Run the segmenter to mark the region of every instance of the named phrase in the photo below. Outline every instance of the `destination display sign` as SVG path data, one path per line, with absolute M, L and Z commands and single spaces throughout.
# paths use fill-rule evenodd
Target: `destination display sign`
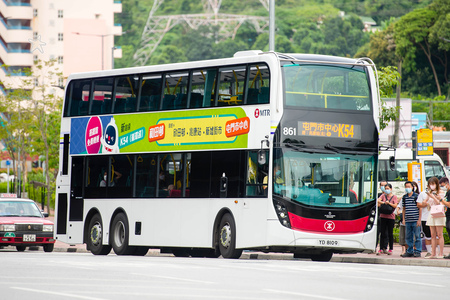
M 329 137 L 334 138 L 359 139 L 361 139 L 361 126 L 354 124 L 335 123 L 319 122 L 310 122 L 298 121 L 298 135 L 305 136 Z

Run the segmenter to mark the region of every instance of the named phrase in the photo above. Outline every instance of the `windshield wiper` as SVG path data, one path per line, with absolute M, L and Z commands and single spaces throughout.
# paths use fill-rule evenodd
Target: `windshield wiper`
M 368 155 L 376 153 L 376 151 L 370 151 L 366 152 L 362 151 L 358 151 L 352 150 L 354 148 L 350 148 L 346 147 L 345 150 L 336 148 L 337 147 L 331 146 L 329 143 L 324 146 L 325 150 L 326 149 L 334 151 L 335 153 L 344 154 L 364 155 Z
M 315 154 L 313 153 L 328 154 L 333 154 L 337 153 L 333 151 L 323 150 L 324 149 L 310 148 L 297 146 L 290 143 L 285 143 L 285 146 L 290 148 L 296 151 L 301 152 L 310 153 Z

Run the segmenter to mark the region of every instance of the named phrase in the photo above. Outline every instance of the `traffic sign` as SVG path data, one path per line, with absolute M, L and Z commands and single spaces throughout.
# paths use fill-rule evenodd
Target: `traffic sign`
M 433 155 L 434 152 L 433 147 L 433 131 L 430 129 L 421 129 L 417 130 L 417 155 Z

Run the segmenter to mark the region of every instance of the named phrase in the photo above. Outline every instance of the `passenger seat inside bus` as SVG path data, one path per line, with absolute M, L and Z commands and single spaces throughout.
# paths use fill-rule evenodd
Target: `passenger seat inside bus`
M 261 87 L 261 92 L 262 93 L 258 94 L 258 103 L 262 104 L 265 103 L 269 103 L 269 94 L 270 88 L 268 87 Z
M 247 104 L 257 104 L 258 102 L 258 100 L 259 90 L 255 88 L 250 88 L 248 89 L 247 98 Z
M 137 101 L 136 97 L 128 97 L 126 103 L 126 112 L 134 112 L 136 111 L 136 107 Z
M 90 114 L 101 114 L 102 112 L 103 101 L 99 100 L 93 100 L 92 103 L 91 110 Z
M 187 94 L 179 93 L 178 93 L 174 102 L 174 108 L 177 109 L 181 109 L 186 108 L 187 102 Z
M 198 108 L 202 107 L 203 97 L 203 95 L 199 93 L 191 93 L 190 106 L 192 108 Z
M 174 107 L 175 95 L 166 94 L 163 98 L 163 102 L 162 109 L 173 109 Z
M 122 113 L 126 112 L 126 98 L 117 98 L 115 99 L 114 112 L 117 113 Z
M 86 115 L 88 114 L 89 102 L 87 101 L 80 101 L 79 104 L 78 110 L 78 114 L 79 116 Z

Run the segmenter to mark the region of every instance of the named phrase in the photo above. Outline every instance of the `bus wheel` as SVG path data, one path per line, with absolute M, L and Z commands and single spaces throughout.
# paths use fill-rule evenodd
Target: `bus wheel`
M 129 237 L 128 222 L 127 218 L 124 213 L 118 213 L 114 218 L 112 222 L 111 237 L 111 244 L 114 251 L 117 255 L 121 255 L 134 254 L 135 250 L 134 248 L 128 245 L 129 241 Z
M 220 253 L 223 258 L 231 258 L 236 259 L 240 257 L 242 253 L 242 250 L 238 250 L 235 248 L 236 236 L 236 228 L 234 220 L 231 215 L 227 213 L 222 217 L 219 228 L 218 236 Z
M 331 252 L 323 252 L 325 253 L 311 255 L 311 260 L 314 261 L 325 262 L 329 262 L 331 259 L 333 255 L 333 253 Z
M 24 252 L 26 250 L 26 246 L 16 246 L 16 250 L 19 252 Z
M 54 244 L 52 242 L 51 244 L 47 244 L 43 245 L 43 248 L 44 252 L 53 252 L 54 248 Z
M 103 245 L 103 239 L 102 221 L 100 215 L 96 214 L 92 218 L 89 224 L 88 231 L 87 245 L 89 250 L 95 255 L 106 255 L 110 253 L 111 249 L 111 245 Z

